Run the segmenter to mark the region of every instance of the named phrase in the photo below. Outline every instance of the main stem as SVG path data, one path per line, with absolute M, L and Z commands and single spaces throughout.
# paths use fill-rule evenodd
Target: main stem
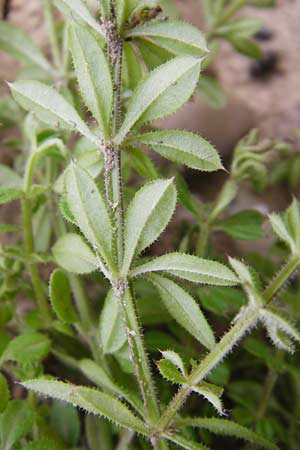
M 184 403 L 192 391 L 191 387 L 198 384 L 209 374 L 212 369 L 218 365 L 248 331 L 256 325 L 261 307 L 261 304 L 256 307 L 248 307 L 246 311 L 242 316 L 235 324 L 223 337 L 215 347 L 191 373 L 188 378 L 185 386 L 184 384 L 167 407 L 157 425 L 156 436 L 162 436 L 167 429 L 177 413 Z M 263 297 L 264 303 L 270 302 L 276 294 L 300 264 L 300 256 L 293 256 L 288 263 L 266 290 Z
M 139 385 L 146 409 L 149 422 L 152 426 L 159 420 L 159 409 L 156 397 L 155 390 L 147 357 L 143 342 L 143 338 L 137 317 L 134 299 L 128 280 L 119 279 L 114 281 L 114 291 L 120 302 L 123 314 L 129 347 L 130 347 L 131 357 L 135 367 L 137 380 Z M 115 229 L 115 234 L 114 238 L 116 246 L 119 271 L 120 272 L 123 259 L 124 244 L 123 221 L 124 212 L 122 202 L 121 165 L 121 153 L 119 147 L 114 146 L 113 151 L 113 166 L 111 175 L 112 195 L 112 201 L 108 201 L 113 209 L 113 213 Z M 112 130 L 115 135 L 119 127 L 121 111 L 121 80 L 122 70 L 123 48 L 121 40 L 116 30 L 117 42 L 114 43 L 118 49 L 117 57 L 112 69 L 114 75 L 115 93 L 113 123 Z M 113 7 L 112 14 L 112 18 L 116 25 L 116 19 L 114 16 L 115 9 Z M 152 445 L 157 445 L 154 441 Z

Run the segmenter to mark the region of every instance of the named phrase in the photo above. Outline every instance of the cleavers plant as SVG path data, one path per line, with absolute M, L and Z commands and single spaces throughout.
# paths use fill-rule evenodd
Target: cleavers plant
M 200 136 L 186 131 L 158 129 L 156 121 L 174 113 L 193 96 L 209 51 L 204 35 L 190 24 L 161 16 L 156 2 L 140 2 L 133 0 L 100 1 L 100 18 L 96 20 L 83 0 L 55 0 L 54 4 L 66 17 L 62 27 L 56 28 L 51 1 L 44 0 L 43 5 L 51 43 L 53 64 L 48 62 L 39 49 L 19 30 L 1 22 L 1 47 L 32 67 L 15 82 L 9 84 L 13 98 L 28 113 L 25 117 L 15 104 L 11 103 L 13 121 L 19 116 L 23 122 L 21 138 L 29 153 L 19 162 L 25 165 L 23 180 L 13 169 L 1 165 L 0 204 L 21 199 L 24 240 L 22 250 L 6 247 L 1 255 L 3 271 L 2 295 L 7 313 L 1 308 L 4 324 L 11 321 L 8 300 L 15 297 L 25 264 L 31 281 L 22 285 L 22 291 L 31 294 L 37 306 L 24 317 L 16 315 L 21 333 L 9 342 L 4 333 L 0 364 L 6 371 L 14 361 L 13 374 L 28 391 L 29 409 L 19 400 L 10 400 L 5 376 L 0 377 L 1 444 L 4 449 L 46 450 L 77 447 L 78 441 L 71 425 L 63 444 L 40 429 L 34 414 L 40 410 L 35 393 L 72 404 L 86 412 L 85 428 L 89 449 L 113 449 L 112 435 L 118 435 L 117 449 L 146 448 L 168 449 L 177 446 L 190 450 L 208 448 L 191 428 L 196 428 L 220 435 L 236 437 L 265 448 L 276 449 L 277 445 L 249 428 L 223 417 L 191 416 L 184 415 L 182 409 L 194 392 L 207 400 L 220 416 L 226 415 L 222 400 L 223 388 L 207 379 L 248 333 L 261 324 L 279 351 L 293 352 L 293 341 L 300 342 L 300 333 L 271 302 L 300 265 L 300 208 L 295 198 L 284 215 L 270 214 L 269 220 L 274 232 L 290 252 L 287 261 L 265 290 L 261 285 L 256 273 L 240 260 L 230 257 L 228 267 L 221 257 L 207 258 L 212 231 L 224 230 L 234 237 L 245 239 L 261 238 L 261 215 L 252 211 L 221 219 L 221 215 L 236 196 L 240 182 L 247 179 L 258 185 L 266 176 L 267 153 L 285 147 L 270 140 L 260 141 L 255 130 L 236 147 L 228 179 L 213 204 L 206 205 L 193 198 L 181 176 L 162 177 L 147 153 L 148 148 L 170 161 L 200 171 L 211 172 L 224 169 L 221 160 L 214 146 Z M 193 359 L 170 343 L 169 349 L 157 342 L 162 356 L 155 369 L 149 356 L 139 315 L 139 295 L 150 289 L 149 307 L 170 320 L 175 320 L 188 342 L 189 334 L 197 344 L 197 357 Z M 200 285 L 222 288 L 222 292 L 240 285 L 246 298 L 228 329 L 219 340 L 194 297 Z M 198 234 L 192 254 L 174 251 L 154 257 L 145 252 L 161 235 L 175 214 L 178 188 L 180 202 L 196 217 Z M 78 383 L 69 383 L 43 373 L 41 362 L 49 352 L 72 373 L 79 370 Z M 49 282 L 49 304 L 39 268 L 44 263 L 56 263 Z M 128 163 L 148 182 L 135 191 L 129 186 Z M 59 429 L 59 415 L 67 414 L 72 425 L 74 411 L 53 403 L 52 422 Z M 106 297 L 98 321 L 99 306 L 92 304 L 91 280 L 96 281 L 101 298 Z M 238 9 L 239 2 L 214 2 L 224 6 Z M 121 432 L 99 420 L 97 415 L 122 428 Z M 11 425 L 17 413 L 22 423 L 15 431 Z M 90 277 L 86 288 L 81 276 Z M 7 225 L 2 231 L 19 231 Z M 25 440 L 32 428 L 32 442 Z M 76 94 L 76 78 L 82 103 Z M 51 255 L 48 249 L 55 235 Z

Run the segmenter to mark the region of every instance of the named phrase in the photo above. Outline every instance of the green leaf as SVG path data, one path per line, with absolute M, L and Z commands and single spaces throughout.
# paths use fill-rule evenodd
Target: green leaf
M 185 418 L 176 420 L 175 426 L 182 427 L 190 426 L 204 429 L 215 434 L 223 436 L 230 436 L 234 437 L 238 439 L 242 439 L 266 449 L 274 450 L 278 450 L 278 447 L 261 436 L 253 431 L 242 426 L 232 421 L 226 419 L 214 418 Z
M 199 93 L 202 98 L 207 102 L 207 104 L 213 108 L 218 109 L 224 108 L 226 104 L 226 95 L 220 82 L 216 78 L 206 75 L 201 75 L 199 82 Z
M 0 164 L 0 184 L 1 188 L 9 188 L 18 189 L 22 188 L 23 184 L 23 181 L 21 177 L 13 170 L 7 166 L 5 165 Z
M 39 120 L 53 127 L 59 127 L 65 130 L 77 132 L 86 137 L 94 143 L 98 144 L 98 137 L 92 133 L 80 117 L 78 113 L 68 101 L 52 87 L 37 81 L 19 81 L 14 83 L 9 84 L 13 97 L 25 110 L 33 112 Z
M 296 245 L 293 238 L 290 234 L 284 221 L 279 214 L 277 214 L 273 213 L 269 215 L 269 219 L 273 230 L 274 232 L 279 238 L 281 240 L 289 247 L 292 253 L 296 253 L 297 249 Z
M 54 401 L 51 408 L 51 417 L 50 421 L 53 428 L 61 437 L 66 444 L 71 447 L 75 447 L 78 443 L 80 436 L 80 421 L 78 411 L 68 404 L 63 403 L 58 401 Z
M 214 171 L 223 168 L 219 155 L 213 146 L 207 141 L 201 137 L 193 133 L 184 131 L 160 131 L 145 134 L 134 137 L 135 142 L 149 146 L 155 151 L 164 157 L 172 161 L 182 164 L 184 164 L 191 168 L 206 171 Z
M 144 178 L 148 180 L 152 180 L 157 179 L 159 175 L 150 157 L 143 151 L 137 148 L 127 148 L 127 151 L 130 156 L 130 159 L 134 168 L 139 175 Z
M 176 191 L 172 179 L 168 180 L 158 180 L 147 184 L 136 193 L 128 208 L 125 223 L 125 250 L 122 271 L 123 275 L 128 273 L 133 257 L 141 252 L 153 243 L 164 230 L 171 218 L 174 212 L 176 204 Z
M 236 239 L 245 240 L 253 240 L 260 239 L 264 237 L 264 232 L 263 228 L 264 218 L 263 214 L 257 211 L 245 210 L 223 220 L 217 223 L 216 229 L 224 231 L 231 236 Z
M 101 313 L 99 327 L 99 336 L 101 344 L 104 354 L 111 354 L 119 350 L 127 340 L 125 332 L 123 319 L 117 297 L 114 295 L 113 290 L 110 290 L 106 298 L 105 303 L 103 309 Z
M 176 253 L 171 253 L 156 258 L 144 264 L 133 269 L 130 274 L 132 277 L 151 272 L 163 271 L 183 279 L 196 283 L 209 284 L 223 286 L 230 286 L 238 284 L 238 279 L 232 271 L 224 265 L 218 262 L 204 259 L 191 255 Z
M 172 281 L 155 274 L 151 274 L 150 280 L 158 290 L 162 300 L 167 309 L 173 318 L 184 328 L 198 340 L 201 344 L 210 349 L 214 348 L 215 344 L 215 339 L 212 330 L 207 321 L 193 297 Z
M 190 212 L 197 218 L 199 218 L 201 214 L 201 204 L 199 200 L 192 194 L 186 181 L 182 175 L 177 173 L 176 178 L 176 185 L 178 193 L 178 198 L 180 203 Z
M 0 49 L 6 52 L 23 63 L 40 67 L 44 71 L 53 73 L 53 69 L 38 47 L 33 41 L 29 35 L 23 31 L 17 26 L 7 22 L 8 21 L 0 21 Z
M 299 248 L 300 242 L 300 211 L 298 199 L 294 198 L 291 204 L 286 211 L 285 216 L 285 221 L 290 234 L 297 248 Z
M 282 317 L 277 314 L 276 312 L 265 309 L 261 309 L 259 317 L 266 327 L 268 333 L 270 338 L 274 344 L 280 349 L 288 351 L 292 353 L 294 352 L 294 348 L 292 340 L 296 341 L 300 344 L 300 333 L 289 321 Z
M 195 89 L 199 76 L 201 63 L 201 59 L 190 57 L 177 57 L 152 71 L 140 84 L 136 89 L 131 99 L 125 119 L 115 139 L 117 145 L 121 144 L 127 135 L 134 126 L 170 115 L 180 108 L 191 96 Z
M 6 408 L 8 404 L 10 397 L 10 393 L 7 381 L 5 376 L 1 373 L 0 374 L 0 413 L 1 415 Z
M 195 442 L 188 439 L 178 434 L 164 434 L 164 437 L 178 446 L 185 449 L 186 450 L 209 450 L 209 448 L 200 443 Z
M 183 375 L 187 374 L 186 373 L 185 369 L 184 364 L 180 356 L 175 352 L 171 350 L 164 350 L 166 351 L 161 351 L 161 353 L 165 359 L 171 362 L 176 366 L 178 370 L 180 370 Z
M 148 435 L 148 431 L 140 420 L 121 402 L 109 394 L 97 390 L 56 381 L 50 381 L 46 379 L 37 379 L 35 380 L 27 381 L 23 383 L 24 387 L 32 390 L 40 394 L 71 403 L 75 406 L 83 409 L 88 413 L 104 417 L 123 427 L 130 429 L 143 434 Z
M 73 1 L 65 0 L 54 0 L 55 5 L 69 18 L 71 22 L 78 21 L 82 24 L 88 25 L 90 27 L 98 33 L 100 37 L 104 38 L 105 33 L 101 25 L 96 20 L 92 15 L 86 5 L 85 0 L 71 0 Z
M 45 336 L 39 333 L 33 332 L 29 332 L 27 333 L 21 334 L 10 341 L 3 354 L 1 358 L 1 362 L 8 361 L 13 361 L 18 362 L 24 364 L 30 364 L 38 362 L 44 359 L 47 355 L 50 349 L 50 340 Z
M 135 89 L 138 84 L 141 80 L 143 75 L 141 65 L 136 53 L 133 47 L 128 42 L 124 42 L 124 54 L 123 71 L 122 75 L 123 79 L 123 82 L 125 86 L 131 89 Z
M 108 136 L 109 126 L 112 108 L 113 90 L 110 70 L 105 56 L 99 44 L 93 35 L 83 27 L 75 25 L 71 27 L 70 38 L 70 45 L 76 74 L 82 96 L 86 105 L 97 121 L 104 136 Z
M 112 227 L 107 206 L 97 186 L 88 173 L 73 162 L 68 169 L 65 176 L 65 187 L 67 202 L 71 212 L 78 226 L 87 239 L 105 260 L 109 266 L 113 266 L 112 245 Z
M 199 386 L 194 386 L 192 387 L 193 391 L 197 393 L 201 396 L 205 398 L 217 411 L 220 415 L 224 414 L 223 406 L 222 402 L 220 398 L 223 392 L 223 389 L 218 387 L 218 386 L 211 385 L 208 383 L 203 383 Z
M 86 415 L 85 420 L 85 430 L 86 438 L 88 445 L 89 450 L 114 450 L 113 442 L 113 438 L 110 426 L 104 419 L 90 415 Z
M 234 288 L 226 287 L 217 287 L 211 286 L 209 287 L 201 288 L 198 290 L 200 301 L 206 310 L 211 311 L 216 314 L 222 316 L 233 313 L 237 313 L 240 308 L 245 304 L 245 297 L 242 291 L 238 289 Z
M 68 233 L 60 238 L 56 243 L 52 249 L 54 257 L 58 265 L 69 272 L 79 274 L 86 274 L 98 270 L 98 262 L 96 257 L 81 236 L 72 233 Z
M 220 36 L 237 39 L 242 38 L 250 38 L 261 29 L 262 25 L 262 21 L 255 18 L 248 17 L 246 18 L 241 18 L 235 19 L 217 28 L 216 33 Z
M 247 38 L 239 37 L 237 38 L 231 38 L 230 41 L 234 48 L 240 53 L 254 59 L 258 59 L 262 57 L 263 54 L 261 48 L 252 40 Z
M 167 51 L 173 55 L 191 56 L 198 57 L 202 56 L 209 52 L 204 35 L 195 27 L 187 23 L 176 20 L 170 20 L 166 21 L 151 21 L 145 24 L 134 27 L 126 33 L 126 37 L 137 38 L 153 43 Z
M 4 188 L 0 187 L 0 205 L 3 204 L 13 201 L 22 197 L 24 193 L 22 190 L 10 188 Z
M 9 404 L 4 413 L 1 415 L 0 422 L 1 447 L 6 450 L 10 450 L 14 445 L 16 443 L 31 432 L 34 420 L 34 414 L 26 402 L 19 400 L 11 400 Z
M 73 323 L 78 321 L 76 311 L 72 303 L 71 290 L 69 280 L 66 274 L 60 269 L 56 269 L 52 274 L 50 279 L 49 290 L 50 298 L 52 306 L 57 316 L 62 322 L 69 323 Z
M 62 448 L 57 446 L 58 445 L 56 441 L 54 441 L 46 439 L 42 439 L 40 440 L 36 440 L 22 447 L 22 450 L 62 450 Z
M 0 224 L 0 232 L 18 232 L 22 231 L 21 227 L 9 224 Z
M 179 371 L 177 366 L 171 361 L 167 359 L 161 359 L 157 364 L 157 366 L 162 376 L 168 380 L 175 384 L 183 384 L 187 381 L 186 380 L 182 373 Z

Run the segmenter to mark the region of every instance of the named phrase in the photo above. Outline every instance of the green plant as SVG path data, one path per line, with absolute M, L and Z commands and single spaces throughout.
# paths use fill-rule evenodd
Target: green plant
M 173 113 L 189 100 L 197 86 L 201 68 L 209 51 L 203 33 L 179 20 L 152 19 L 158 10 L 156 3 L 141 5 L 135 0 L 100 2 L 101 18 L 96 20 L 82 0 L 53 2 L 68 18 L 59 27 L 54 23 L 51 2 L 44 0 L 45 19 L 48 26 L 54 63 L 50 64 L 27 36 L 5 23 L 0 24 L 0 46 L 29 65 L 10 86 L 13 98 L 22 108 L 6 98 L 1 113 L 5 124 L 21 124 L 21 139 L 9 145 L 22 151 L 16 159 L 16 170 L 1 165 L 0 204 L 21 199 L 23 240 L 15 245 L 3 247 L 1 254 L 1 368 L 20 381 L 29 393 L 25 401 L 11 400 L 5 375 L 0 376 L 0 427 L 1 445 L 5 450 L 23 448 L 30 450 L 72 449 L 85 444 L 81 436 L 79 416 L 71 404 L 85 411 L 85 436 L 90 449 L 112 449 L 116 436 L 118 449 L 167 448 L 206 449 L 211 439 L 206 432 L 242 439 L 265 448 L 277 449 L 272 436 L 260 429 L 278 375 L 284 371 L 292 378 L 294 388 L 299 390 L 297 367 L 286 361 L 283 351 L 293 352 L 293 341 L 300 342 L 299 332 L 272 302 L 300 265 L 300 211 L 296 198 L 284 215 L 270 214 L 269 221 L 275 234 L 284 245 L 275 247 L 280 264 L 286 259 L 275 278 L 263 289 L 270 272 L 261 270 L 262 278 L 247 264 L 231 257 L 228 268 L 224 257 L 210 248 L 211 233 L 221 230 L 235 238 L 249 240 L 263 237 L 263 216 L 254 210 L 224 217 L 242 181 L 249 180 L 258 188 L 264 187 L 268 154 L 286 147 L 281 143 L 260 139 L 256 130 L 237 144 L 228 178 L 214 203 L 208 205 L 194 197 L 174 164 L 182 164 L 194 170 L 210 172 L 224 169 L 215 147 L 201 137 L 189 132 L 159 130 L 152 122 Z M 268 369 L 263 398 L 255 417 L 240 411 L 237 422 L 220 417 L 226 414 L 221 398 L 226 380 L 226 367 L 223 362 L 246 335 L 261 324 L 279 351 L 272 358 L 263 338 L 246 342 L 246 351 L 263 359 Z M 159 237 L 173 217 L 177 201 L 177 191 L 180 202 L 196 218 L 196 228 L 183 237 L 179 250 L 157 256 L 145 252 Z M 196 295 L 207 311 L 225 316 L 228 304 L 235 316 L 229 329 L 218 339 L 196 300 Z M 299 399 L 297 395 L 290 435 L 276 434 L 276 439 L 294 446 L 298 435 Z M 174 163 L 164 170 L 153 165 L 145 146 Z M 208 401 L 200 403 L 203 413 L 195 415 L 189 399 L 194 393 Z M 20 293 L 31 299 L 29 310 L 21 311 L 17 308 Z M 39 265 L 46 265 L 49 282 L 49 303 Z M 155 369 L 147 352 L 159 350 L 162 354 Z M 136 190 L 131 184 L 137 173 L 148 182 Z M 2 232 L 20 231 L 14 225 L 1 225 Z M 298 291 L 288 290 L 290 310 Z M 158 325 L 144 335 L 141 323 Z M 239 403 L 236 385 L 230 385 L 231 395 Z M 55 399 L 51 406 L 34 393 Z M 197 256 L 183 252 L 190 247 Z M 22 279 L 26 268 L 30 279 Z M 74 134 L 82 135 L 74 144 Z M 253 265 L 259 270 L 257 259 Z

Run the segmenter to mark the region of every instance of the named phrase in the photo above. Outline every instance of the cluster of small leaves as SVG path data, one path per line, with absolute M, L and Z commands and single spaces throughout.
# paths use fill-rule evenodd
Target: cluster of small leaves
M 170 11 L 170 2 L 104 1 L 100 3 L 100 19 L 93 16 L 84 1 L 53 0 L 54 5 L 64 14 L 65 22 L 55 25 L 51 0 L 44 0 L 43 5 L 50 36 L 53 62 L 49 62 L 33 41 L 17 28 L 4 22 L 0 22 L 0 47 L 26 65 L 15 82 L 9 84 L 14 101 L 5 98 L 0 117 L 7 126 L 18 125 L 22 131 L 20 140 L 9 145 L 18 151 L 14 169 L 0 165 L 0 204 L 21 200 L 22 226 L 2 225 L 0 232 L 24 232 L 23 243 L 1 249 L 0 365 L 4 372 L 0 376 L 0 443 L 5 450 L 74 450 L 84 445 L 79 413 L 73 406 L 85 412 L 85 438 L 90 449 L 110 450 L 118 438 L 118 448 L 147 448 L 150 443 L 156 448 L 206 449 L 212 440 L 205 432 L 234 437 L 271 449 L 278 448 L 264 430 L 251 431 L 252 422 L 245 420 L 246 414 L 233 410 L 234 421 L 213 416 L 226 414 L 226 398 L 221 399 L 229 377 L 223 360 L 249 331 L 260 322 L 278 350 L 294 351 L 294 342 L 300 342 L 300 334 L 278 308 L 271 308 L 269 303 L 299 266 L 299 205 L 296 198 L 283 216 L 272 213 L 270 220 L 273 230 L 288 249 L 289 260 L 266 290 L 245 263 L 231 257 L 229 268 L 220 257 L 207 251 L 209 236 L 216 231 L 223 231 L 235 239 L 254 240 L 263 237 L 264 216 L 256 210 L 222 216 L 237 195 L 239 183 L 246 180 L 263 187 L 266 176 L 266 153 L 281 146 L 271 141 L 260 141 L 255 131 L 239 143 L 235 151 L 229 177 L 214 203 L 206 205 L 193 196 L 181 176 L 165 177 L 150 158 L 145 148 L 150 149 L 173 163 L 206 173 L 224 169 L 218 151 L 200 135 L 178 130 L 160 131 L 151 123 L 172 114 L 191 98 L 201 80 L 216 96 L 218 88 L 199 73 L 207 66 L 209 48 L 218 39 L 225 38 L 242 53 L 257 57 L 258 49 L 249 38 L 261 27 L 256 20 L 232 18 L 245 5 L 271 6 L 271 1 L 203 1 L 210 28 L 209 45 L 201 32 L 189 24 L 164 14 Z M 162 234 L 174 215 L 178 199 L 197 221 L 198 243 L 194 249 L 197 255 L 189 254 L 189 236 L 179 250 L 156 257 L 144 253 Z M 178 411 L 191 392 L 204 400 L 202 417 L 190 417 Z M 211 313 L 223 316 L 228 312 L 236 314 L 231 327 L 220 339 L 211 327 Z M 275 370 L 263 341 L 262 348 L 253 340 L 245 346 L 249 354 L 262 358 L 271 371 Z M 18 379 L 29 392 L 26 400 L 16 400 L 8 381 Z M 119 171 L 126 183 L 134 172 L 148 182 L 137 189 L 123 189 Z M 39 272 L 40 264 L 58 265 L 49 275 L 48 301 L 44 282 Z M 76 380 L 75 385 L 52 378 L 58 364 L 60 378 Z M 20 294 L 29 299 L 28 309 L 23 311 L 18 300 Z M 158 363 L 153 377 L 146 350 Z M 40 402 L 33 392 L 54 399 L 52 403 Z M 282 365 L 279 369 L 295 376 L 296 370 Z M 143 335 L 140 320 L 143 326 L 158 325 Z M 228 396 L 239 398 L 230 384 Z M 156 398 L 156 387 L 161 397 L 161 407 Z M 179 392 L 169 403 L 175 387 Z

